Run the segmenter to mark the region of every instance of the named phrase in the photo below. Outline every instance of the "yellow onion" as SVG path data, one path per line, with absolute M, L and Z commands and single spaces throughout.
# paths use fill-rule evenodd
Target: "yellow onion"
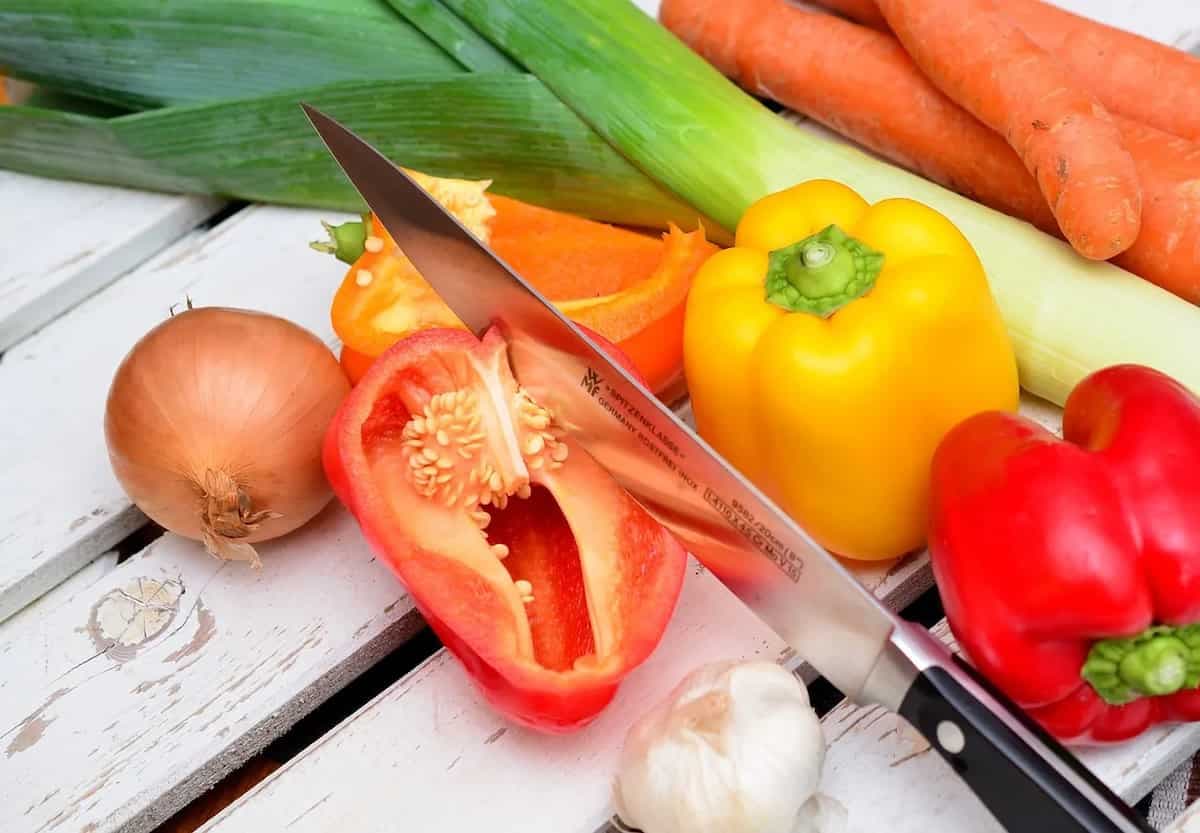
M 105 415 L 105 436 L 114 473 L 131 500 L 156 523 L 177 534 L 202 542 L 216 558 L 260 563 L 252 544 L 281 536 L 308 522 L 333 496 L 322 469 L 321 452 L 324 432 L 350 387 L 334 355 L 317 336 L 292 322 L 260 312 L 222 308 L 195 308 L 173 316 L 147 333 L 120 363 L 110 388 Z

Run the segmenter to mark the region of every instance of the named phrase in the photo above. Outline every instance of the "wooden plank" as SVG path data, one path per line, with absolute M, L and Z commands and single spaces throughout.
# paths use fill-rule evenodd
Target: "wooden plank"
M 38 178 L 0 170 L 0 228 L 7 230 L 0 238 L 0 353 L 168 245 L 218 210 L 223 202 L 214 199 L 164 194 Z
M 699 663 L 724 658 L 778 658 L 785 646 L 712 576 L 696 566 L 688 574 L 680 604 L 662 643 L 650 659 L 627 679 L 613 702 L 595 723 L 575 735 L 547 737 L 510 725 L 484 704 L 458 663 L 441 651 L 210 822 L 205 833 L 260 833 L 264 830 L 288 829 L 289 833 L 391 830 L 401 819 L 405 829 L 452 833 L 497 830 L 564 833 L 592 831 L 608 815 L 609 788 L 619 746 L 627 726 Z M 536 785 L 536 803 L 531 803 L 529 785 Z
M 0 829 L 16 831 L 147 831 L 155 827 L 291 726 L 294 722 L 406 639 L 420 623 L 400 585 L 369 553 L 352 518 L 336 504 L 299 532 L 260 547 L 264 569 L 211 559 L 196 543 L 168 534 L 11 639 L 7 624 L 0 632 L 0 665 L 9 670 L 0 683 L 0 778 L 6 800 L 0 802 Z
M 41 630 L 43 622 L 61 607 L 71 602 L 75 597 L 84 592 L 117 566 L 119 557 L 117 551 L 109 551 L 101 554 L 88 564 L 4 622 L 0 629 L 3 641 L 19 643 L 30 639 Z
M 139 337 L 190 296 L 198 305 L 226 305 L 267 310 L 305 325 L 331 344 L 335 341 L 328 318 L 329 303 L 344 270 L 341 263 L 307 249 L 307 241 L 321 235 L 319 220 L 332 214 L 273 207 L 252 207 L 237 214 L 208 233 L 196 232 L 9 350 L 0 363 L 0 391 L 20 391 L 20 396 L 7 396 L 0 412 L 0 469 L 6 473 L 0 481 L 0 621 L 8 616 L 144 523 L 144 517 L 130 504 L 112 474 L 106 454 L 102 423 L 106 392 L 117 364 Z
M 656 654 L 625 683 L 613 704 L 594 725 L 570 737 L 544 737 L 509 725 L 481 700 L 459 665 L 442 651 L 388 690 L 213 820 L 205 833 L 248 833 L 285 827 L 292 833 L 313 833 L 331 829 L 384 830 L 402 807 L 405 826 L 456 833 L 485 829 L 518 829 L 532 833 L 590 833 L 612 813 L 609 792 L 617 755 L 627 727 L 693 668 L 714 660 L 776 657 L 781 643 L 710 575 L 694 569 L 688 578 L 678 612 Z M 850 830 L 887 830 L 891 833 L 985 833 L 1000 829 L 968 790 L 914 732 L 892 714 L 843 704 L 825 717 L 823 727 L 829 748 L 822 789 L 847 805 Z M 1155 730 L 1134 741 L 1113 748 L 1081 750 L 1083 761 L 1127 800 L 1136 801 L 1200 745 L 1200 725 Z M 538 784 L 537 810 L 531 813 L 526 786 Z
M 1194 803 L 1168 826 L 1163 833 L 1200 833 L 1200 801 Z

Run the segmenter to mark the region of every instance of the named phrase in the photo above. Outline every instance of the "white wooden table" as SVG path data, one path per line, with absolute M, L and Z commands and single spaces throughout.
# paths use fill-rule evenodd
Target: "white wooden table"
M 410 638 L 422 626 L 400 584 L 371 557 L 352 519 L 336 503 L 304 530 L 262 548 L 263 571 L 216 563 L 192 542 L 168 534 L 142 546 L 127 538 L 146 520 L 126 499 L 109 470 L 102 434 L 103 399 L 116 364 L 138 337 L 188 295 L 199 304 L 263 308 L 297 321 L 334 344 L 327 307 L 344 269 L 306 247 L 329 214 L 256 205 L 226 214 L 218 201 L 48 181 L 0 171 L 0 268 L 0 654 L 0 830 L 8 833 L 150 831 Z M 631 677 L 599 721 L 578 735 L 547 739 L 508 725 L 482 703 L 457 663 L 437 652 L 297 754 L 203 829 L 220 833 L 273 831 L 520 830 L 524 833 L 589 833 L 610 814 L 609 791 L 615 757 L 628 724 L 698 664 L 721 658 L 765 657 L 798 666 L 792 654 L 713 578 L 694 565 L 669 632 L 651 660 Z M 823 717 L 829 752 L 823 789 L 849 807 L 851 830 L 927 833 L 998 830 L 974 798 L 896 717 L 843 704 Z M 1200 747 L 1200 725 L 1159 729 L 1120 747 L 1082 752 L 1084 761 L 1129 801 L 1138 801 Z M 1064 6 L 1181 47 L 1200 45 L 1198 0 L 1058 0 Z M 932 581 L 924 555 L 860 571 L 863 581 L 895 608 L 907 606 Z M 13 228 L 54 228 L 56 233 L 39 246 Z M 1180 816 L 1173 830 L 1200 830 L 1200 809 Z M 1028 400 L 1025 408 L 1051 425 L 1056 409 Z

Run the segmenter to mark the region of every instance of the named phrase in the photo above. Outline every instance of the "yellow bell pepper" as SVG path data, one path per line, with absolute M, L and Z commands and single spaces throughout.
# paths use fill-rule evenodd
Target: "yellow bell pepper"
M 976 252 L 954 225 L 937 211 L 908 199 L 891 199 L 870 205 L 844 184 L 815 179 L 767 196 L 749 208 L 737 226 L 735 246 L 713 255 L 696 275 L 687 303 L 685 323 L 685 369 L 698 431 L 724 456 L 784 508 L 826 548 L 845 557 L 866 560 L 892 559 L 921 546 L 925 538 L 932 454 L 945 433 L 964 418 L 986 409 L 1016 409 L 1020 394 L 1014 353 Z

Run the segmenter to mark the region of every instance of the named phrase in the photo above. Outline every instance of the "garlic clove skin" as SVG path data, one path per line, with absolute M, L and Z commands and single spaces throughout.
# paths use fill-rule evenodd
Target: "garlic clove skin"
M 772 662 L 718 662 L 693 671 L 661 702 L 631 726 L 620 756 L 614 796 L 618 814 L 625 823 L 648 833 L 794 833 L 801 822 L 800 810 L 816 792 L 826 751 L 819 721 L 811 707 L 806 689 L 792 674 Z

